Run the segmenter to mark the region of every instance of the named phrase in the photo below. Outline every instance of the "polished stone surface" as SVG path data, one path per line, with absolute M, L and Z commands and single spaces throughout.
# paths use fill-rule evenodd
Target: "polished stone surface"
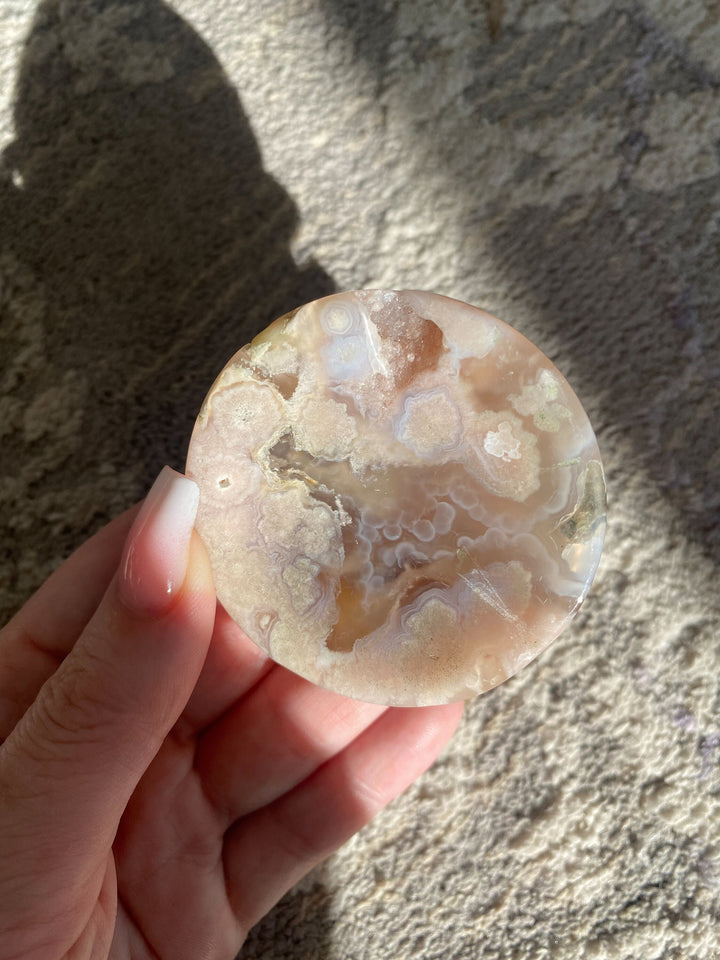
M 483 311 L 451 299 L 417 291 L 361 291 L 324 297 L 277 321 L 233 357 L 213 385 L 196 423 L 186 469 L 202 488 L 197 527 L 209 551 L 220 600 L 249 636 L 278 662 L 317 683 L 352 697 L 397 705 L 420 705 L 468 698 L 499 684 L 529 662 L 558 635 L 583 600 L 599 561 L 605 522 L 605 487 L 596 439 L 578 399 L 550 360 L 515 330 Z

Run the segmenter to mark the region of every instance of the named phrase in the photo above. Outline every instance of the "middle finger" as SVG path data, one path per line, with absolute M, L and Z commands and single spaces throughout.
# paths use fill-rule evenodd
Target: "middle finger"
M 195 765 L 202 779 L 205 793 L 229 825 L 239 818 L 268 804 L 310 776 L 320 765 L 342 750 L 374 722 L 388 708 L 353 700 L 320 688 L 280 666 L 275 666 L 250 692 L 202 735 L 198 745 Z

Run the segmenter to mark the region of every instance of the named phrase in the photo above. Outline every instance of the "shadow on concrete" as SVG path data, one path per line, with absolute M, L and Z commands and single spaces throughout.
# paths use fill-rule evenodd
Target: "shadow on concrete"
M 146 485 L 166 461 L 181 469 L 196 411 L 220 368 L 235 351 L 270 321 L 298 304 L 332 292 L 333 280 L 315 263 L 297 266 L 288 247 L 299 220 L 295 205 L 280 185 L 264 169 L 257 144 L 237 94 L 213 53 L 196 32 L 160 0 L 132 1 L 121 6 L 102 0 L 41 3 L 25 47 L 16 90 L 15 139 L 3 155 L 0 252 L 10 252 L 42 282 L 48 308 L 44 334 L 55 371 L 80 370 L 88 381 L 81 440 L 70 463 L 53 468 L 57 486 L 102 464 L 118 468 L 128 461 L 141 461 Z M 15 438 L 19 448 L 6 447 L 8 456 L 23 459 L 22 437 Z M 18 396 L 29 403 L 32 384 L 17 384 Z

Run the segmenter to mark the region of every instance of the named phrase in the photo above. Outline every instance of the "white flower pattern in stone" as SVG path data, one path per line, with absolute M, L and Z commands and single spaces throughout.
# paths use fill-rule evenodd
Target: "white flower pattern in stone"
M 520 441 L 513 435 L 511 422 L 501 421 L 496 431 L 488 431 L 483 442 L 483 446 L 486 452 L 505 461 L 521 459 L 520 446 Z

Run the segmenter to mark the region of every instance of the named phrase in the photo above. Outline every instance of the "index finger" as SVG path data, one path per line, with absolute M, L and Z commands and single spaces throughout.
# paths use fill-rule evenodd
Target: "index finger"
M 0 632 L 0 741 L 4 740 L 20 719 L 42 686 L 69 652 L 97 608 L 118 566 L 126 537 L 139 508 L 139 503 L 117 517 L 77 549 L 47 580 Z

